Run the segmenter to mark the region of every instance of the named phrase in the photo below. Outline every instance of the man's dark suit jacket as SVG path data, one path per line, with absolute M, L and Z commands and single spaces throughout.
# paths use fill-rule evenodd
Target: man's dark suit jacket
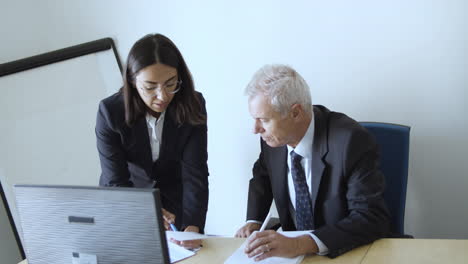
M 386 235 L 389 231 L 389 216 L 383 199 L 384 183 L 383 175 L 378 169 L 378 152 L 376 142 L 369 133 L 355 121 L 341 113 L 333 112 L 322 106 L 313 106 L 315 127 L 312 151 L 312 197 L 314 233 L 329 249 L 328 257 L 335 257 L 358 246 L 369 243 Z M 283 230 L 297 230 L 289 212 L 290 202 L 287 179 L 288 168 L 287 163 L 288 153 L 286 146 L 274 148 L 269 146 L 261 139 L 261 153 L 253 168 L 253 177 L 250 181 L 249 190 L 247 219 L 263 221 L 268 213 L 273 198 L 280 218 L 281 225 Z
M 176 227 L 183 229 L 190 225 L 198 226 L 202 232 L 205 224 L 208 201 L 207 133 L 207 124 L 195 126 L 186 124 L 179 126 L 175 123 L 170 110 L 171 104 L 166 112 L 163 127 L 159 158 L 153 163 L 147 125 L 145 116 L 140 117 L 133 126 L 129 127 L 125 122 L 125 115 L 123 97 L 122 93 L 118 92 L 100 102 L 96 124 L 97 147 L 99 152 L 102 172 L 100 180 L 100 186 L 129 186 L 147 188 L 159 188 L 163 207 L 176 215 Z M 205 102 L 202 95 L 198 93 L 205 114 Z

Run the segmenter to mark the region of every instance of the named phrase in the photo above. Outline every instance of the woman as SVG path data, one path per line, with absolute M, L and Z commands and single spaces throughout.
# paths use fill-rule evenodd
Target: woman
M 203 232 L 206 218 L 208 199 L 207 134 L 205 102 L 203 96 L 194 90 L 193 80 L 182 55 L 173 42 L 161 34 L 150 34 L 137 41 L 130 50 L 123 76 L 123 86 L 120 91 L 100 102 L 96 125 L 97 146 L 99 153 L 102 172 L 100 180 L 100 186 L 119 186 L 151 188 L 159 188 L 162 202 L 166 229 L 170 229 L 170 223 L 180 230 L 195 232 Z M 175 242 L 190 249 L 199 246 L 200 241 Z

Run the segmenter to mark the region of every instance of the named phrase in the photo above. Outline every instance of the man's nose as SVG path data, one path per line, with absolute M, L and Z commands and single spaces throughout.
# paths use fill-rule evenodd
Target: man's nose
M 262 133 L 263 131 L 263 129 L 259 121 L 257 119 L 254 124 L 253 131 L 254 134 Z

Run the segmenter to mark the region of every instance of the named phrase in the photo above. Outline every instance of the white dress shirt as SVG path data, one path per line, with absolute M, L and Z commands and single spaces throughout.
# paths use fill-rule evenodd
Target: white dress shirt
M 303 167 L 305 174 L 306 182 L 308 186 L 309 194 L 312 195 L 312 151 L 315 123 L 313 117 L 305 134 L 296 147 L 297 148 L 293 148 L 287 145 L 288 151 L 288 156 L 287 160 L 288 170 L 288 188 L 290 199 L 290 203 L 289 210 L 294 223 L 296 226 L 296 216 L 295 212 L 296 200 L 296 195 L 294 185 L 294 183 L 291 172 L 289 169 L 291 166 L 291 150 L 303 157 L 301 161 L 301 166 Z M 328 247 L 317 237 L 311 233 L 311 237 L 313 238 L 317 245 L 319 250 L 318 255 L 326 255 L 328 252 Z M 309 198 L 312 199 L 312 196 Z
M 148 130 L 150 145 L 151 146 L 152 158 L 153 162 L 157 160 L 159 158 L 161 141 L 162 137 L 163 127 L 164 122 L 165 112 L 162 112 L 159 118 L 156 118 L 148 113 L 147 112 L 146 118 Z

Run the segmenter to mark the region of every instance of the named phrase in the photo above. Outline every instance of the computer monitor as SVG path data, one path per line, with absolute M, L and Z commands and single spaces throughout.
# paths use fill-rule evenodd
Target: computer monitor
M 15 185 L 14 188 L 20 222 L 22 229 L 22 240 L 26 255 L 29 264 L 63 264 L 67 263 L 76 264 L 88 263 L 107 264 L 125 263 L 152 264 L 166 264 L 170 263 L 161 212 L 161 207 L 158 189 L 148 189 L 113 187 L 50 186 L 38 185 Z

